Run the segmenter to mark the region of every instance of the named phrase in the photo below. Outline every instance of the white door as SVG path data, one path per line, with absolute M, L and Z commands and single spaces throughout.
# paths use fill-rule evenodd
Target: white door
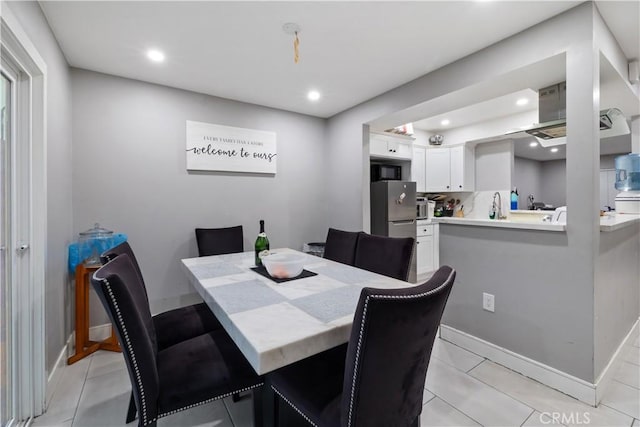
M 430 192 L 451 191 L 450 184 L 450 150 L 447 148 L 430 148 L 426 150 L 426 192 Z
M 411 180 L 416 182 L 416 192 L 426 192 L 426 160 L 425 156 L 426 148 L 422 147 L 414 146 L 413 149 L 413 156 L 411 164 Z
M 11 378 L 12 367 L 11 360 L 11 340 L 10 315 L 11 311 L 10 274 L 9 269 L 11 262 L 9 255 L 10 242 L 9 215 L 10 200 L 9 196 L 10 168 L 10 152 L 9 148 L 10 140 L 11 104 L 12 80 L 2 72 L 0 78 L 0 317 L 0 425 L 7 425 L 13 417 L 12 413 Z

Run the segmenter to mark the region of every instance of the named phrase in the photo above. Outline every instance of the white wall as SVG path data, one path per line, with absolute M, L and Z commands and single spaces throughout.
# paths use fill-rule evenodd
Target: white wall
M 264 219 L 272 248 L 289 247 L 301 249 L 304 242 L 324 241 L 327 230 L 323 193 L 326 180 L 324 157 L 325 121 L 321 119 L 87 71 L 74 69 L 72 73 L 73 95 L 73 113 L 74 233 L 89 228 L 96 222 L 116 232 L 126 233 L 141 265 L 153 312 L 182 304 L 193 291 L 180 267 L 180 259 L 197 256 L 194 228 L 243 225 L 245 250 L 252 250 L 260 219 Z M 185 156 L 185 120 L 273 131 L 277 133 L 278 170 L 276 176 L 239 173 L 187 172 Z M 103 320 L 95 315 L 92 324 Z
M 67 247 L 74 237 L 72 230 L 72 179 L 71 86 L 69 70 L 65 59 L 55 39 L 37 2 L 2 2 L 2 7 L 9 7 L 47 65 L 47 132 L 47 242 L 45 284 L 45 319 L 46 349 L 45 362 L 47 371 L 51 370 L 71 331 L 71 326 L 68 314 L 73 297 L 68 281 L 67 267 Z

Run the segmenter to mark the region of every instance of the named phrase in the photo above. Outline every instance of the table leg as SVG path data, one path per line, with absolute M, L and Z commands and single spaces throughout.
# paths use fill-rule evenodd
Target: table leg
M 277 410 L 276 406 L 277 400 L 269 382 L 266 380 L 262 387 L 255 389 L 253 393 L 254 405 L 254 427 L 272 427 L 276 426 L 275 420 L 276 422 Z

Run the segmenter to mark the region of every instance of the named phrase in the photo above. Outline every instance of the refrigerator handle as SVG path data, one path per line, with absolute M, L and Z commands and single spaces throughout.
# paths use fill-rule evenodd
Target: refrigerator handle
M 413 220 L 405 220 L 391 221 L 390 223 L 393 225 L 401 225 L 414 224 L 416 221 L 412 219 Z

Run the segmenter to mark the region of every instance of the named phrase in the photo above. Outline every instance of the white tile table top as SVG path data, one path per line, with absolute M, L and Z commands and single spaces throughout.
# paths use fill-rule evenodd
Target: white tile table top
M 409 283 L 285 248 L 271 251 L 275 253 L 294 252 L 306 257 L 304 268 L 318 274 L 315 276 L 278 283 L 250 270 L 254 265 L 254 252 L 184 259 L 182 263 L 191 283 L 219 320 L 258 374 L 266 373 L 348 341 L 354 314 L 362 287 L 387 288 L 401 288 L 413 285 Z

